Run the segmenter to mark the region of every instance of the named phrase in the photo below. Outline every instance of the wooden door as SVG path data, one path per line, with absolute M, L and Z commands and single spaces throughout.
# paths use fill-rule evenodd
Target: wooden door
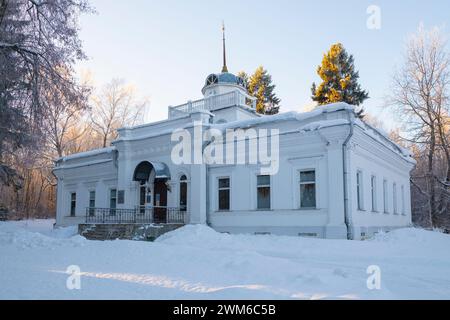
M 155 179 L 154 186 L 154 223 L 167 223 L 167 187 L 164 180 L 159 179 Z

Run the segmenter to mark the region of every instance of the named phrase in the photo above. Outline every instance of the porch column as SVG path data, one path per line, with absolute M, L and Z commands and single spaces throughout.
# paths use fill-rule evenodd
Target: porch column
M 197 164 L 191 166 L 190 193 L 190 203 L 189 207 L 190 215 L 190 223 L 195 224 L 206 224 L 206 165 L 204 164 Z
M 136 201 L 137 197 L 136 192 L 137 192 L 136 183 L 132 180 L 134 168 L 131 158 L 132 151 L 130 147 L 129 142 L 120 142 L 115 145 L 118 151 L 117 160 L 117 190 L 124 190 L 124 203 L 121 204 L 117 203 L 117 208 L 133 208 L 137 205 Z

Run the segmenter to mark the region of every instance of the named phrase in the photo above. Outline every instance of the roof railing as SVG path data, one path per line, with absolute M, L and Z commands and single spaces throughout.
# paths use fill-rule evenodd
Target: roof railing
M 169 120 L 170 119 L 186 116 L 194 112 L 203 111 L 207 111 L 212 112 L 219 109 L 232 106 L 239 106 L 251 109 L 256 110 L 256 98 L 250 96 L 237 90 L 222 94 L 210 96 L 206 98 L 198 100 L 193 101 L 189 101 L 184 104 L 176 106 L 169 106 L 168 113 Z

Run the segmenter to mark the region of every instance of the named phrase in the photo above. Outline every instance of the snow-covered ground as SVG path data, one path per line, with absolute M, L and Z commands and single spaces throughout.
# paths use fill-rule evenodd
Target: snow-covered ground
M 191 225 L 162 236 L 154 242 L 114 241 L 89 241 L 77 235 L 75 228 L 52 229 L 53 220 L 32 221 L 0 223 L 0 299 L 267 299 L 450 299 L 450 235 L 416 229 L 404 229 L 380 235 L 369 241 L 326 240 L 264 235 L 236 235 L 220 234 L 205 226 Z M 78 265 L 81 271 L 81 288 L 70 290 L 66 287 L 68 275 L 65 270 L 71 265 Z M 381 273 L 381 289 L 369 290 L 367 286 L 367 268 L 371 265 L 379 266 Z

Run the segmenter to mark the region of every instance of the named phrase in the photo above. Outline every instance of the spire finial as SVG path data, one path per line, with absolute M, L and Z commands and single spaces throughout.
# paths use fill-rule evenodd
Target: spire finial
M 227 66 L 226 63 L 226 54 L 225 37 L 225 26 L 223 21 L 222 20 L 222 24 L 223 42 L 223 63 L 222 72 L 228 72 Z

